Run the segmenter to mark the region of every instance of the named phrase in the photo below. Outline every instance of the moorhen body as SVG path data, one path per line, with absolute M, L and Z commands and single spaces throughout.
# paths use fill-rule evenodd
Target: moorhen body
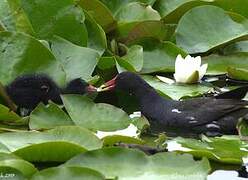
M 54 81 L 46 75 L 42 74 L 29 74 L 27 75 L 19 76 L 12 82 L 6 86 L 6 91 L 10 98 L 19 108 L 23 108 L 28 109 L 29 113 L 42 101 L 45 105 L 50 100 L 58 104 L 63 104 L 61 99 L 60 94 L 83 94 L 87 92 L 97 91 L 94 87 L 90 85 L 83 80 L 79 78 L 75 79 L 68 83 L 64 89 L 60 89 Z
M 246 101 L 235 99 L 217 99 L 213 97 L 204 97 L 181 101 L 169 100 L 163 98 L 158 94 L 154 88 L 144 81 L 141 77 L 134 73 L 128 72 L 122 72 L 114 78 L 100 87 L 100 91 L 115 89 L 124 91 L 137 97 L 142 114 L 148 119 L 151 125 L 151 130 L 159 131 L 163 131 L 165 130 L 173 132 L 187 132 L 199 134 L 203 133 L 210 136 L 215 136 L 223 134 L 237 134 L 236 127 L 239 118 L 248 113 L 248 109 L 246 107 L 248 102 Z

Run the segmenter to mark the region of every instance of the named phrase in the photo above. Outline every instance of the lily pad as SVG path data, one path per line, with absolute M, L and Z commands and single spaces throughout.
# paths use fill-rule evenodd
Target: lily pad
M 4 153 L 0 153 L 0 165 L 1 179 L 3 175 L 7 175 L 6 177 L 12 179 L 12 178 L 15 179 L 30 178 L 33 174 L 37 172 L 37 169 L 30 163 L 24 160 L 23 160 L 16 156 L 9 154 Z M 7 177 L 8 175 L 11 176 L 12 177 Z
M 103 180 L 105 179 L 103 175 L 100 173 L 94 170 L 86 168 L 80 167 L 52 167 L 54 168 L 49 168 L 41 171 L 35 174 L 34 175 L 30 180 L 45 180 L 43 179 L 50 180 L 58 179 L 61 180 L 69 180 L 67 179 L 74 180 Z
M 146 156 L 143 152 L 135 150 L 122 148 L 105 148 L 103 149 L 97 150 L 84 153 L 80 155 L 74 157 L 64 165 L 68 167 L 73 166 L 86 167 L 94 169 L 100 172 L 106 176 L 106 178 L 131 179 L 157 179 L 155 180 L 174 179 L 182 180 L 187 179 L 197 179 L 201 180 L 205 179 L 210 168 L 207 159 L 204 159 L 200 161 L 194 161 L 191 156 L 185 155 L 181 155 L 173 153 L 161 153 L 151 156 Z
M 87 46 L 87 31 L 84 23 L 85 17 L 83 11 L 79 6 L 75 6 L 74 0 L 60 0 L 59 4 L 57 0 L 42 0 L 44 1 L 36 0 L 21 0 L 21 5 L 28 17 L 38 38 L 43 39 L 50 39 L 53 35 L 57 35 L 62 37 L 78 45 L 83 46 Z
M 97 22 L 91 16 L 91 15 L 86 12 L 85 13 L 85 18 L 86 16 L 85 23 L 85 24 L 87 28 L 88 36 L 88 40 L 87 47 L 95 50 L 101 55 L 102 55 L 107 47 L 107 42 L 105 33 L 101 26 L 97 24 Z
M 229 67 L 227 70 L 228 76 L 232 78 L 233 79 L 248 81 L 248 71 L 247 69 L 239 68 L 235 68 Z
M 176 100 L 178 100 L 182 98 L 194 97 L 199 96 L 209 91 L 212 87 L 206 86 L 199 84 L 193 84 L 189 85 L 181 84 L 167 84 L 154 77 L 146 75 L 141 77 L 146 81 L 146 82 L 156 89 L 159 93 L 166 98 L 170 98 Z
M 36 72 L 43 73 L 48 75 L 60 85 L 65 84 L 65 74 L 61 67 L 60 63 L 46 47 L 41 43 L 37 40 L 30 36 L 22 33 L 0 32 L 0 81 L 5 85 L 9 83 L 18 76 L 23 74 L 27 74 Z
M 21 117 L 14 112 L 12 110 L 11 112 L 9 108 L 1 104 L 0 105 L 0 122 L 6 123 L 10 122 L 9 123 L 13 122 L 12 123 L 14 122 L 21 121 Z
M 144 41 L 144 42 L 140 44 L 143 46 L 144 52 L 144 62 L 143 67 L 141 71 L 142 74 L 156 72 L 174 72 L 175 66 L 175 60 L 178 54 L 180 54 L 183 56 L 187 55 L 186 54 L 183 50 L 179 48 L 174 44 L 170 42 L 149 41 Z
M 202 141 L 194 139 L 189 139 L 179 137 L 172 140 L 172 144 L 170 144 L 171 142 L 167 143 L 167 148 L 168 146 L 169 151 L 178 151 L 192 154 L 197 157 L 206 157 L 209 159 L 220 162 L 224 163 L 235 164 L 241 164 L 242 162 L 242 158 L 248 156 L 248 145 L 246 142 L 239 140 L 241 139 L 237 136 L 225 136 L 213 138 L 208 138 L 204 136 L 203 135 Z
M 33 35 L 34 34 L 32 26 L 29 21 L 24 11 L 20 7 L 20 1 L 18 0 L 2 0 L 0 3 L 0 27 L 2 26 L 3 29 L 7 31 L 19 31 L 24 32 L 28 34 Z
M 160 20 L 160 16 L 158 12 L 153 9 L 152 8 L 151 6 L 147 6 L 143 4 L 136 2 L 132 2 L 134 3 L 129 3 L 121 8 L 119 10 L 115 15 L 114 17 L 116 18 L 118 22 L 118 26 L 117 29 L 119 37 L 127 37 L 130 30 L 134 27 L 140 22 L 154 20 Z
M 73 123 L 69 116 L 57 105 L 54 103 L 50 102 L 47 106 L 41 103 L 34 109 L 30 115 L 29 124 L 30 129 L 49 129 L 57 127 L 55 126 L 60 126 L 73 125 Z
M 241 42 L 237 42 L 229 45 L 223 49 L 223 53 L 226 55 L 228 55 L 236 53 L 248 53 L 248 41 L 239 41 Z
M 55 56 L 61 63 L 66 74 L 66 81 L 69 82 L 69 81 L 79 77 L 86 80 L 89 80 L 97 64 L 100 57 L 100 56 L 97 51 L 93 50 L 93 49 L 77 46 L 66 40 L 57 36 L 50 40 L 50 46 L 51 50 Z
M 135 72 L 139 72 L 142 69 L 143 65 L 143 50 L 142 46 L 136 45 L 134 45 L 129 48 L 126 55 L 119 58 L 120 57 L 115 58 L 117 59 L 118 64 L 120 67 L 117 66 L 118 72 L 126 71 L 124 70 L 125 69 L 131 71 Z M 123 69 L 121 68 L 125 68 Z
M 229 43 L 238 39 L 246 37 L 248 34 L 248 29 L 242 24 L 238 23 L 234 21 L 226 14 L 224 10 L 218 7 L 206 5 L 206 6 L 195 7 L 187 12 L 180 20 L 177 27 L 176 32 L 176 37 L 177 45 L 186 50 L 189 54 L 199 53 L 203 53 L 218 47 L 224 44 Z M 222 25 L 225 24 L 225 26 Z
M 136 42 L 143 40 L 141 39 L 151 38 L 156 39 L 161 41 L 166 40 L 170 40 L 172 36 L 174 33 L 176 27 L 175 25 L 167 24 L 161 21 L 144 21 L 139 23 L 130 30 L 126 39 L 125 40 L 126 43 L 128 44 L 132 43 L 133 44 Z
M 94 130 L 111 131 L 122 129 L 126 128 L 130 123 L 129 116 L 122 110 L 116 107 L 109 104 L 99 103 L 94 103 L 93 101 L 86 97 L 78 95 L 63 95 L 62 98 L 65 107 L 73 121 L 76 125 L 84 127 L 90 129 Z
M 13 153 L 29 161 L 37 162 L 48 161 L 55 161 L 62 162 L 66 160 L 79 153 L 84 152 L 88 150 L 97 149 L 102 146 L 102 142 L 92 133 L 86 129 L 80 127 L 72 126 L 62 126 L 54 129 L 43 132 L 20 132 L 4 133 L 0 134 L 0 142 L 4 145 Z
M 108 32 L 112 30 L 116 27 L 116 22 L 110 11 L 101 1 L 97 0 L 90 0 L 92 1 L 84 0 L 78 0 L 77 3 L 79 5 L 83 8 L 88 11 L 88 13 L 92 15 L 97 22 L 97 23 L 101 25 L 106 32 Z
M 236 53 L 238 54 L 234 54 L 226 56 L 219 55 L 213 54 L 209 56 L 203 57 L 202 62 L 203 64 L 208 63 L 208 65 L 207 74 L 212 75 L 216 75 L 223 74 L 227 73 L 227 71 L 229 67 L 236 68 L 248 69 L 248 54 L 244 53 Z

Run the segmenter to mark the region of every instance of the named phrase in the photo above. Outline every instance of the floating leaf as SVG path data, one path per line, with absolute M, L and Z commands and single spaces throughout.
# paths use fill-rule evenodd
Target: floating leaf
M 32 37 L 25 34 L 19 33 L 4 32 L 0 32 L 0 81 L 5 85 L 11 82 L 15 78 L 20 75 L 25 74 L 37 72 L 47 74 L 60 85 L 64 84 L 65 80 L 64 81 L 65 75 L 61 67 L 60 63 L 44 45 L 37 40 Z
M 156 41 L 146 41 L 140 44 L 143 45 L 144 51 L 144 62 L 143 67 L 141 73 L 145 73 L 160 72 L 174 72 L 175 66 L 175 60 L 178 54 L 180 54 L 183 56 L 187 55 L 186 54 L 183 50 L 177 47 L 177 46 L 170 42 L 161 42 L 163 43 Z
M 30 180 L 45 180 L 43 179 L 50 180 L 58 179 L 61 180 L 66 180 L 70 179 L 71 180 L 103 180 L 105 179 L 104 176 L 100 173 L 94 170 L 86 168 L 80 167 L 52 167 L 54 168 L 49 168 L 41 171 L 35 174 Z
M 30 115 L 29 124 L 30 129 L 49 129 L 53 128 L 57 126 L 60 126 L 73 125 L 73 123 L 69 116 L 57 105 L 51 102 L 46 106 L 42 103 L 41 103 L 34 109 Z
M 31 25 L 25 13 L 21 7 L 20 6 L 20 1 L 18 0 L 1 0 L 0 5 L 0 27 L 4 28 L 7 31 L 19 31 L 24 32 L 28 34 L 33 35 L 34 33 Z
M 121 72 L 126 70 L 123 70 L 125 69 L 130 71 L 138 72 L 142 69 L 143 65 L 143 50 L 142 46 L 136 45 L 134 45 L 129 48 L 126 55 L 121 57 L 120 59 L 118 56 L 117 61 L 119 66 L 120 66 L 118 71 Z M 125 68 L 124 69 L 120 69 L 123 68 Z
M 172 148 L 174 148 L 170 150 L 184 152 L 192 154 L 197 157 L 206 157 L 212 160 L 218 161 L 223 163 L 236 164 L 241 164 L 242 162 L 242 158 L 248 156 L 248 145 L 247 143 L 240 140 L 238 136 L 225 136 L 213 138 L 208 138 L 204 136 L 202 140 L 202 141 L 194 139 L 189 139 L 179 137 L 172 140 L 173 144 L 169 144 L 172 142 L 168 142 L 167 145 L 168 149 Z
M 85 13 L 86 18 L 85 20 L 85 24 L 87 28 L 88 36 L 88 40 L 87 47 L 94 49 L 101 55 L 102 55 L 107 47 L 107 42 L 105 33 L 101 26 L 99 26 L 93 18 L 86 12 Z
M 85 0 L 78 0 L 77 2 L 81 7 L 85 9 L 94 17 L 98 24 L 100 24 L 106 32 L 110 32 L 109 31 L 114 29 L 116 25 L 116 22 L 114 18 L 109 10 L 103 3 L 98 0 L 89 0 L 91 1 Z
M 234 79 L 248 81 L 248 71 L 247 69 L 239 68 L 235 68 L 229 67 L 227 70 L 228 76 Z
M 74 157 L 65 164 L 66 167 L 75 166 L 86 167 L 94 169 L 100 172 L 106 176 L 106 178 L 130 179 L 154 179 L 158 180 L 171 179 L 185 180 L 190 178 L 191 179 L 196 179 L 201 180 L 205 179 L 210 168 L 207 160 L 205 159 L 198 161 L 194 161 L 191 156 L 185 155 L 181 155 L 173 153 L 159 153 L 155 155 L 151 156 L 146 156 L 143 152 L 135 150 L 122 148 L 107 148 L 103 149 L 87 152 L 80 155 Z
M 17 177 L 15 176 L 19 177 L 16 179 L 24 179 L 24 177 L 29 178 L 35 173 L 37 172 L 37 169 L 30 163 L 21 159 L 18 157 L 10 154 L 0 153 L 0 168 L 1 176 L 6 175 L 12 175 L 11 177 L 7 177 L 13 179 Z
M 21 0 L 21 5 L 28 17 L 38 38 L 43 39 L 50 39 L 53 35 L 57 35 L 62 37 L 78 45 L 85 46 L 87 45 L 87 31 L 84 23 L 85 17 L 83 11 L 79 6 L 75 6 L 74 0 L 60 0 L 59 4 L 57 0 Z
M 209 56 L 203 57 L 202 62 L 202 64 L 208 63 L 208 65 L 207 74 L 212 75 L 224 74 L 227 73 L 228 67 L 237 68 L 248 69 L 248 54 L 244 53 L 236 53 L 238 54 L 227 55 L 229 56 L 224 56 L 213 54 Z
M 133 44 L 136 42 L 146 38 L 151 38 L 156 39 L 161 41 L 166 40 L 170 40 L 172 36 L 174 33 L 176 26 L 163 23 L 162 21 L 144 21 L 139 23 L 130 30 L 127 37 L 125 41 L 128 44 L 132 43 Z
M 101 147 L 102 145 L 101 141 L 92 133 L 86 129 L 74 126 L 62 126 L 54 129 L 43 132 L 20 132 L 4 133 L 0 134 L 0 142 L 4 145 L 13 153 L 29 161 L 34 161 L 38 162 L 47 161 L 55 161 L 62 162 L 68 159 L 77 154 L 88 150 L 97 149 Z
M 95 130 L 110 131 L 112 131 L 126 128 L 130 123 L 130 121 L 128 115 L 122 110 L 116 107 L 109 104 L 100 103 L 96 103 L 96 104 L 89 99 L 83 96 L 77 95 L 63 95 L 62 98 L 65 107 L 73 121 L 76 125 Z
M 240 38 L 248 36 L 248 29 L 242 24 L 237 23 L 228 16 L 223 9 L 213 6 L 201 6 L 192 9 L 185 14 L 180 20 L 178 24 L 176 31 L 176 37 L 177 45 L 186 50 L 189 54 L 199 53 L 203 53 L 218 47 L 229 42 L 234 41 Z M 225 26 L 222 25 L 225 24 Z
M 81 78 L 86 80 L 90 79 L 91 76 L 97 64 L 100 57 L 100 56 L 97 51 L 93 50 L 93 49 L 82 47 L 75 45 L 68 41 L 57 36 L 50 41 L 50 47 L 52 51 L 55 56 L 61 63 L 66 73 L 66 81 L 68 82 L 73 79 L 81 77 Z

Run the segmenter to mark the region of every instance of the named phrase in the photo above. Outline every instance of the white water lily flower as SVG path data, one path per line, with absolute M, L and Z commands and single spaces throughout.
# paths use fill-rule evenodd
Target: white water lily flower
M 120 135 L 122 136 L 137 137 L 139 136 L 139 132 L 137 127 L 135 125 L 131 124 L 125 129 L 119 130 L 111 132 L 97 131 L 96 136 L 101 139 L 107 136 Z
M 190 56 L 189 54 L 185 59 L 179 54 L 176 59 L 175 64 L 175 70 L 174 77 L 176 81 L 176 82 L 183 83 L 196 83 L 200 81 L 206 72 L 207 70 L 208 64 L 203 64 L 201 67 L 201 57 L 199 56 L 195 57 L 195 58 Z

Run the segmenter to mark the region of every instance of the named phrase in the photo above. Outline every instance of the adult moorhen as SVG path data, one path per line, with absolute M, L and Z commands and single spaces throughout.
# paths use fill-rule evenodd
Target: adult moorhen
M 58 104 L 63 104 L 61 99 L 60 94 L 83 94 L 87 92 L 92 92 L 96 91 L 96 88 L 90 85 L 83 80 L 79 78 L 75 79 L 68 83 L 66 87 L 62 89 L 58 87 L 56 83 L 50 78 L 46 75 L 42 74 L 27 74 L 29 75 L 24 75 L 16 78 L 13 82 L 6 86 L 6 91 L 8 95 L 15 104 L 20 108 L 24 108 L 30 112 L 42 101 L 45 105 L 50 100 Z
M 135 96 L 139 102 L 141 112 L 150 122 L 152 131 L 167 131 L 177 133 L 189 133 L 198 134 L 203 133 L 209 136 L 217 136 L 223 134 L 237 134 L 236 126 L 238 119 L 248 113 L 248 109 L 245 107 L 248 105 L 248 101 L 246 101 L 235 99 L 217 99 L 213 97 L 208 97 L 196 98 L 182 101 L 168 100 L 161 97 L 156 91 L 156 90 L 147 83 L 137 74 L 129 72 L 122 72 L 113 79 L 109 81 L 100 87 L 98 91 L 104 91 L 113 89 L 125 91 Z

